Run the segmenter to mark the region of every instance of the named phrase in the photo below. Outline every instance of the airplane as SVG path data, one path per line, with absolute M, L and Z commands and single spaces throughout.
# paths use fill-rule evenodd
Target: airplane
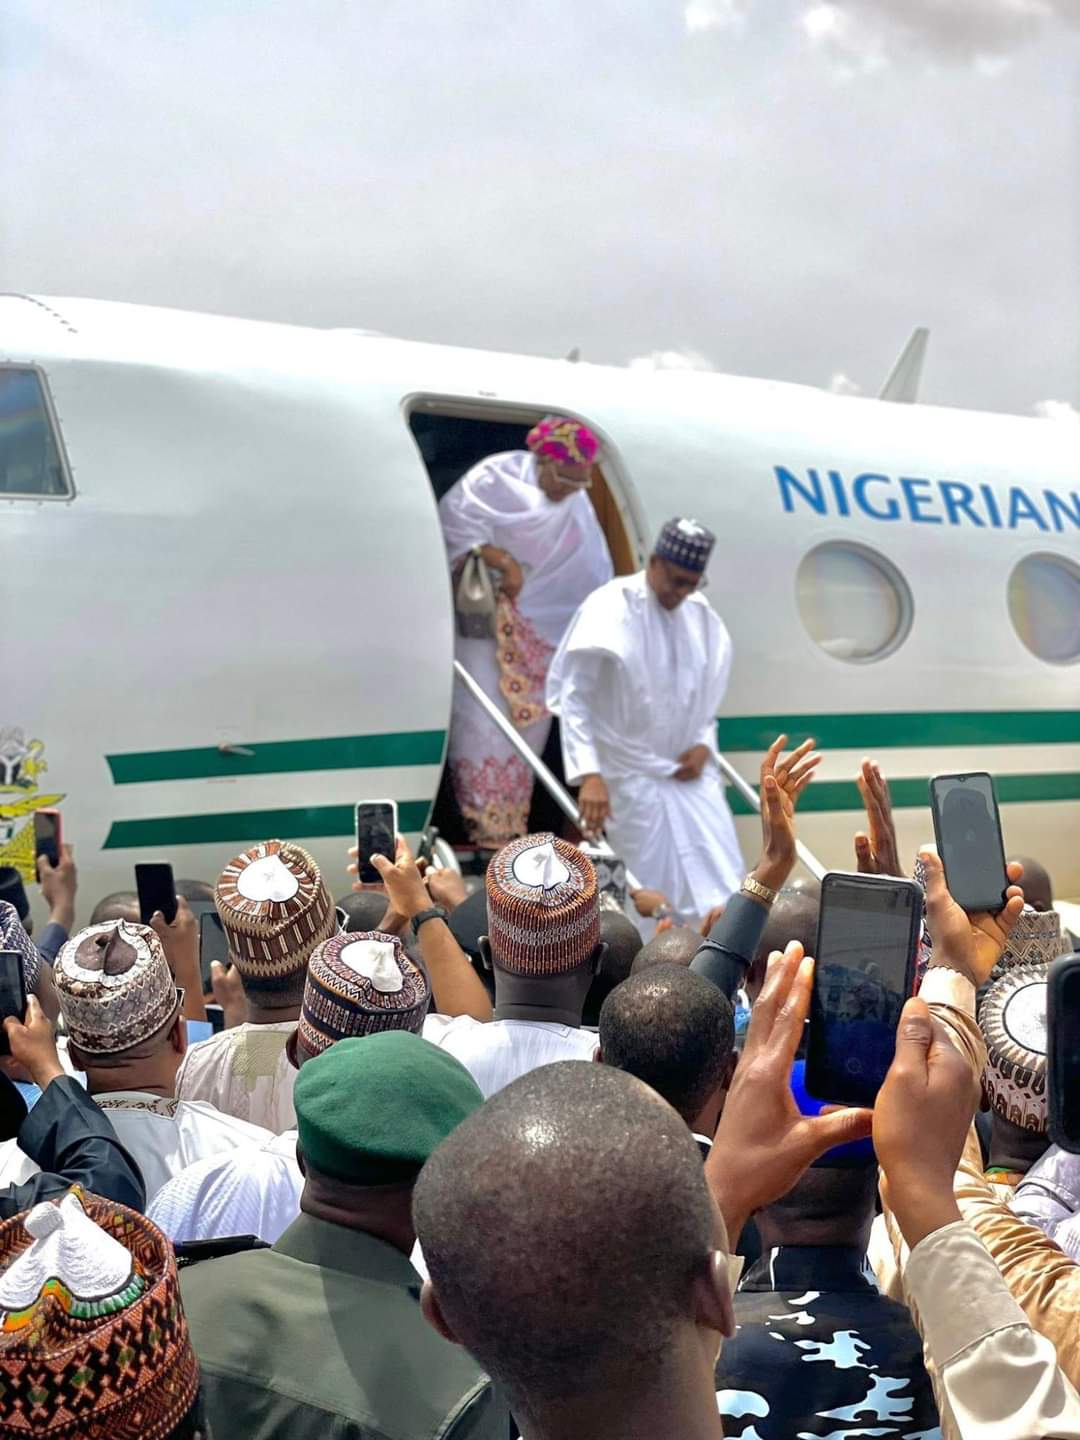
M 718 533 L 707 593 L 733 635 L 735 663 L 718 730 L 720 748 L 749 780 L 776 733 L 816 737 L 826 761 L 802 803 L 801 836 L 826 866 L 853 868 L 852 833 L 862 822 L 854 776 L 864 753 L 876 756 L 889 774 L 905 853 L 930 839 L 927 776 L 986 768 L 995 774 L 1008 849 L 1040 857 L 1063 895 L 1080 896 L 1080 430 L 1048 421 L 914 404 L 925 338 L 914 337 L 881 400 L 833 394 L 804 385 L 710 373 L 650 371 L 423 344 L 354 331 L 318 329 L 86 299 L 10 295 L 0 298 L 0 523 L 5 628 L 0 729 L 0 861 L 33 873 L 33 810 L 58 804 L 80 868 L 80 918 L 106 891 L 131 889 L 135 862 L 169 858 L 178 875 L 214 879 L 228 858 L 259 838 L 294 839 L 311 849 L 338 894 L 357 800 L 393 796 L 409 834 L 424 827 L 440 788 L 453 684 L 454 615 L 435 500 L 482 455 L 521 446 L 526 429 L 548 412 L 584 419 L 605 441 L 592 493 L 619 574 L 642 566 L 658 527 L 672 515 L 693 515 Z M 757 822 L 743 796 L 732 795 L 747 863 L 757 854 Z

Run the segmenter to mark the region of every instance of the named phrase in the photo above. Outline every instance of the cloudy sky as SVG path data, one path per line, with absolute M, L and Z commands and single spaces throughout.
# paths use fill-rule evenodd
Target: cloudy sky
M 1046 402 L 1080 406 L 1079 0 L 377 0 L 5 0 L 0 19 L 0 289 L 125 299 L 321 325 L 354 325 L 412 338 L 560 355 L 577 344 L 589 359 L 621 364 L 643 356 L 818 384 L 877 388 L 914 325 L 932 327 L 924 399 L 1026 413 Z

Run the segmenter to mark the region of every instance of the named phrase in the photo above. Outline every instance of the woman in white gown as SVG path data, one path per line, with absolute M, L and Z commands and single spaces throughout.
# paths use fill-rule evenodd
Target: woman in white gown
M 600 451 L 599 439 L 581 422 L 550 416 L 528 433 L 526 450 L 492 455 L 468 471 L 439 501 L 440 517 L 455 584 L 469 552 L 477 551 L 500 583 L 494 639 L 456 638 L 456 656 L 539 755 L 543 750 L 552 724 L 545 699 L 548 665 L 581 601 L 613 577 L 612 557 L 587 492 Z M 477 703 L 461 686 L 455 686 L 449 747 L 450 774 L 458 804 L 474 845 L 495 850 L 526 831 L 533 784 L 531 771 Z

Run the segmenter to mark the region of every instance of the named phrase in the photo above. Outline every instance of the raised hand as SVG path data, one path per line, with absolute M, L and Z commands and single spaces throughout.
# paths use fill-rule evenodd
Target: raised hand
M 1006 903 L 1001 911 L 967 914 L 953 898 L 947 887 L 943 865 L 936 852 L 928 849 L 919 853 L 926 873 L 927 925 L 933 945 L 931 964 L 955 969 L 966 975 L 976 987 L 984 983 L 1004 952 L 1010 935 L 1024 906 L 1023 892 L 1018 882 L 1022 879 L 1023 867 L 1014 861 L 1007 866 L 1008 879 L 1012 882 L 1006 892 Z
M 901 866 L 888 782 L 877 763 L 865 758 L 856 780 L 867 815 L 868 832 L 858 832 L 854 838 L 856 865 L 859 873 L 901 877 L 903 873 Z
M 432 906 L 432 900 L 420 870 L 405 840 L 400 835 L 397 839 L 396 860 L 392 863 L 382 855 L 373 855 L 371 862 L 380 875 L 393 911 L 409 920 Z
M 782 754 L 788 736 L 780 735 L 767 752 L 760 766 L 761 821 L 763 836 L 762 856 L 753 872 L 754 878 L 767 887 L 778 891 L 783 887 L 797 859 L 795 817 L 798 800 L 810 783 L 823 756 L 813 753 L 814 740 L 807 739 L 785 759 Z
M 873 1140 L 878 1160 L 884 1172 L 883 1196 L 893 1213 L 910 1248 L 934 1231 L 960 1218 L 954 1195 L 953 1180 L 977 1101 L 968 1063 L 923 1001 L 915 997 L 906 1003 L 899 1022 L 894 1060 L 877 1098 L 873 1115 Z
M 44 1090 L 51 1081 L 65 1073 L 59 1059 L 53 1029 L 35 995 L 29 995 L 24 1019 L 20 1021 L 14 1017 L 4 1019 L 4 1028 L 9 1044 L 12 1059 L 25 1068 L 34 1083 Z
M 764 986 L 752 1010 L 747 1039 L 705 1169 L 706 1177 L 723 1214 L 732 1246 L 750 1214 L 787 1193 L 813 1161 L 832 1147 L 866 1137 L 871 1131 L 872 1111 L 859 1109 L 831 1109 L 815 1117 L 802 1116 L 790 1089 L 790 1074 L 809 1008 L 814 965 L 797 942 L 791 942 L 784 953 L 774 952 L 769 961 Z
M 78 878 L 72 846 L 64 844 L 61 848 L 59 863 L 54 866 L 44 854 L 37 859 L 37 874 L 43 897 L 49 907 L 50 919 L 69 931 L 73 927 Z

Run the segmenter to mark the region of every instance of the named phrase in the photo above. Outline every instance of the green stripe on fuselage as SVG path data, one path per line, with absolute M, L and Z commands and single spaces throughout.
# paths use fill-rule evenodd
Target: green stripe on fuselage
M 105 757 L 116 785 L 195 779 L 242 778 L 252 775 L 442 764 L 446 733 L 442 730 L 423 731 L 266 742 L 236 742 L 236 749 L 248 750 L 250 754 L 225 753 L 215 747 L 129 753 Z
M 352 836 L 355 828 L 355 809 L 351 804 L 122 820 L 113 823 L 104 844 L 103 849 L 162 847 L 192 844 L 231 844 L 276 839 L 286 840 Z M 431 801 L 399 801 L 399 827 L 405 833 L 418 832 L 425 824 L 431 808 Z
M 781 732 L 788 734 L 794 742 L 812 734 L 818 746 L 828 750 L 848 749 L 873 750 L 886 748 L 1055 744 L 1080 742 L 1080 710 L 1029 710 L 1021 711 L 927 712 L 888 712 L 861 714 L 799 714 L 719 718 L 718 741 L 722 752 L 764 752 Z

